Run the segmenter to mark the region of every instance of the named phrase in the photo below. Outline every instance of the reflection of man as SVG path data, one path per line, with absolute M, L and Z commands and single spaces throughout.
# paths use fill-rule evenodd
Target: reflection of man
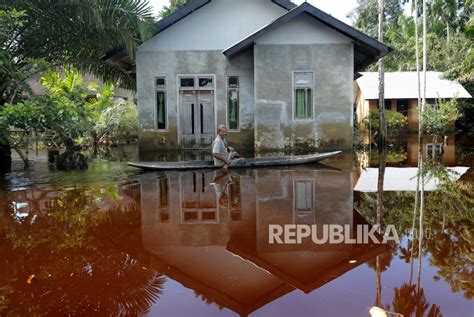
M 226 207 L 232 207 L 233 209 L 240 210 L 241 206 L 240 181 L 239 177 L 235 175 L 230 174 L 227 169 L 223 169 L 215 171 L 215 176 L 213 181 L 210 185 L 214 187 L 215 192 L 221 206 Z
M 215 166 L 222 167 L 226 167 L 230 165 L 232 160 L 238 157 L 238 155 L 232 147 L 228 147 L 226 142 L 227 132 L 227 127 L 221 124 L 218 129 L 218 134 L 212 144 L 212 153 L 214 160 Z
M 213 183 L 210 184 L 214 187 L 215 192 L 220 204 L 225 207 L 226 206 L 228 201 L 228 197 L 226 192 L 227 188 L 227 185 L 229 181 L 229 175 L 227 170 L 218 170 L 220 171 L 216 171 L 216 172 Z

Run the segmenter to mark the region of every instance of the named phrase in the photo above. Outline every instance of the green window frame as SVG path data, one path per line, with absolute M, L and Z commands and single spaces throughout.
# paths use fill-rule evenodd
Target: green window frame
M 240 131 L 240 91 L 239 93 L 240 85 L 239 76 L 228 76 L 227 81 L 227 115 L 228 127 L 230 131 Z
M 166 77 L 158 77 L 155 79 L 156 101 L 156 113 L 155 111 L 156 129 L 159 130 L 167 130 L 167 109 L 166 86 Z
M 294 119 L 309 119 L 313 118 L 313 93 L 314 79 L 313 72 L 309 71 L 298 71 L 293 73 L 294 105 Z

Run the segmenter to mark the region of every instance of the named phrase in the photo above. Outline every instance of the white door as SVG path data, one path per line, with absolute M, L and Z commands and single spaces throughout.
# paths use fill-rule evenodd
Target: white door
M 187 90 L 180 93 L 180 117 L 181 145 L 185 148 L 207 148 L 211 146 L 214 135 L 214 96 L 212 91 Z

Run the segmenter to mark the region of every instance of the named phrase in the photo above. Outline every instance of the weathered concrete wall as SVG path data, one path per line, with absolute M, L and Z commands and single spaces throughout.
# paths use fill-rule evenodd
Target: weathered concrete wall
M 216 126 L 226 123 L 227 92 L 226 85 L 227 76 L 239 76 L 240 83 L 241 131 L 237 133 L 229 132 L 229 143 L 240 149 L 253 149 L 254 131 L 254 87 L 253 54 L 251 50 L 228 61 L 220 50 L 212 51 L 176 51 L 162 52 L 139 50 L 137 57 L 137 96 L 139 108 L 139 136 L 140 152 L 163 150 L 175 150 L 179 148 L 178 131 L 178 96 L 177 75 L 208 75 L 212 74 L 216 75 L 215 91 L 216 95 Z M 155 84 L 155 77 L 166 76 L 166 86 L 168 113 L 168 132 L 160 132 L 156 131 L 155 116 L 156 101 Z
M 348 150 L 352 148 L 353 110 L 353 47 L 352 43 L 340 44 L 286 45 L 254 45 L 255 81 L 255 148 L 257 153 L 267 151 L 289 151 L 308 152 L 338 149 Z M 293 87 L 292 82 L 293 72 L 298 70 L 305 71 L 314 71 L 314 99 L 315 105 L 313 119 L 307 120 L 293 120 Z

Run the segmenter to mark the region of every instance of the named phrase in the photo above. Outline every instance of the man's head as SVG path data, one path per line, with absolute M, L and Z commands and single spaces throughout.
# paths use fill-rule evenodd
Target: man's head
M 218 128 L 218 134 L 222 139 L 226 138 L 228 130 L 226 126 L 224 125 L 220 125 Z

